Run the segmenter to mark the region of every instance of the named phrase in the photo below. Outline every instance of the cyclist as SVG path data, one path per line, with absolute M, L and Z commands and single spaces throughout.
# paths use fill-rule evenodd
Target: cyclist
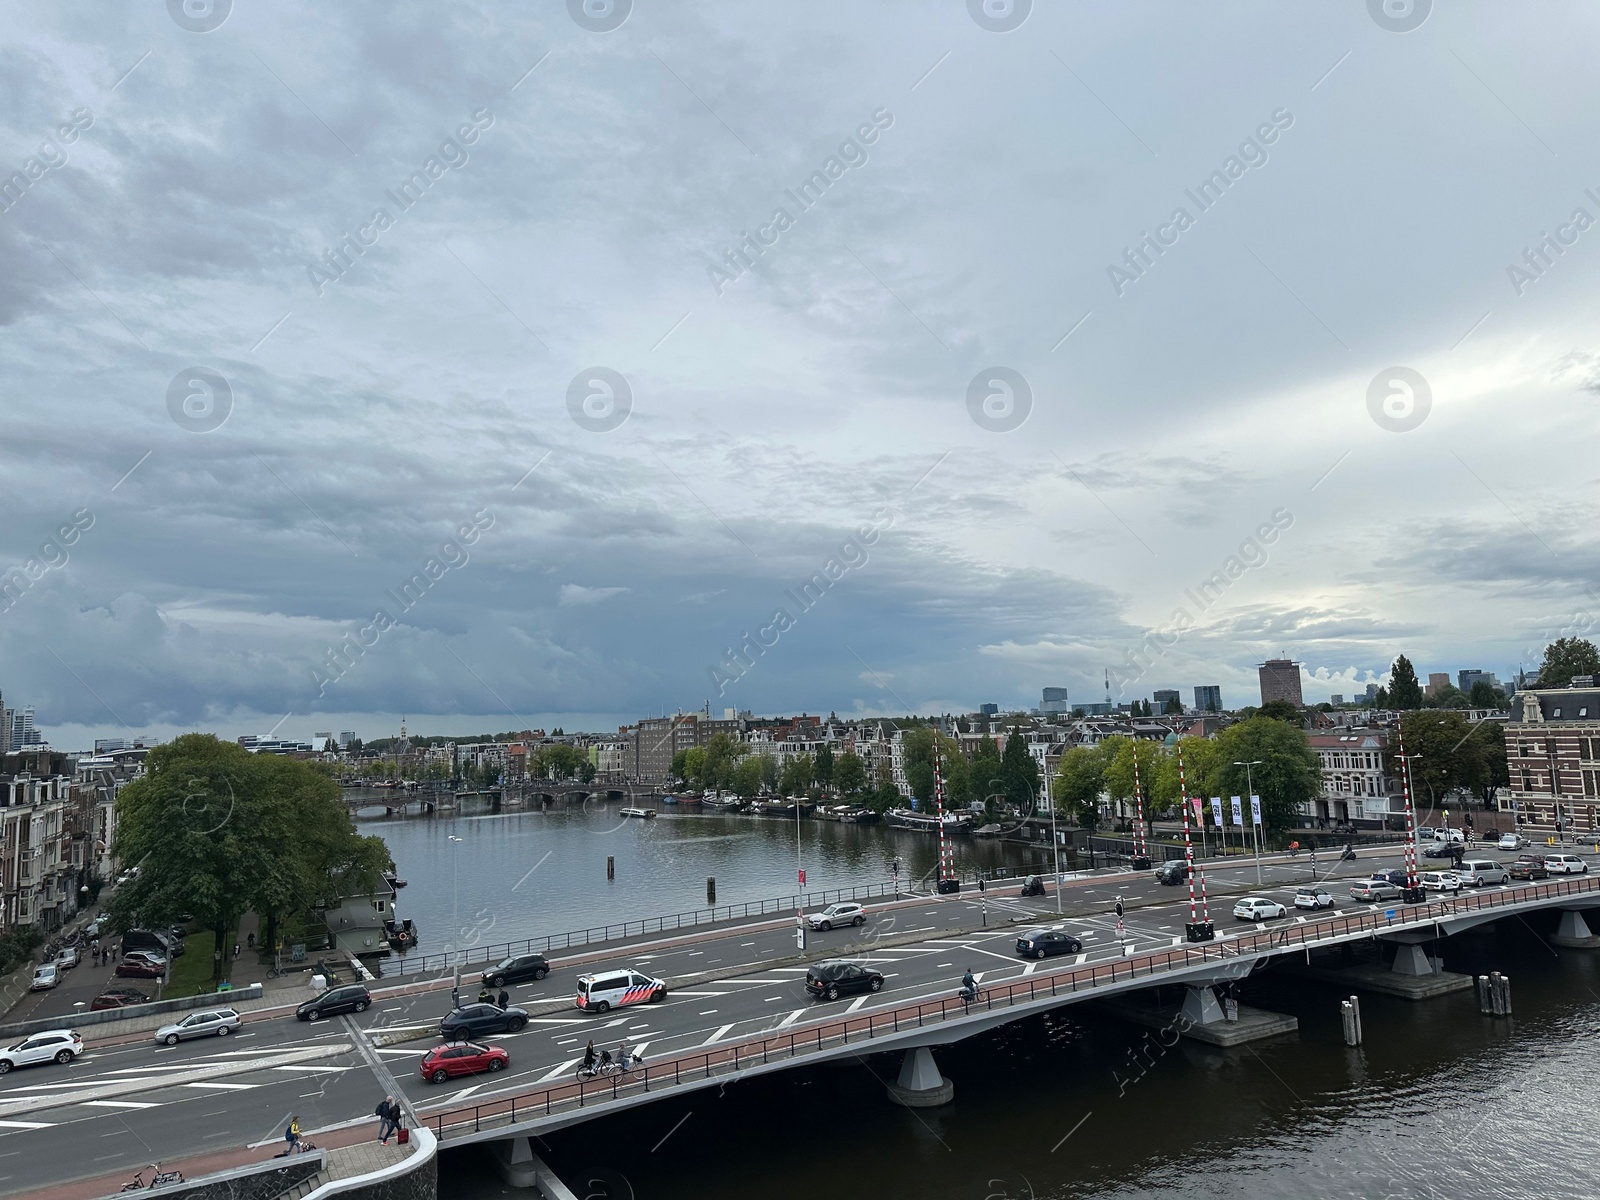
M 977 980 L 972 970 L 968 966 L 962 979 L 961 997 L 965 1002 L 969 1003 L 977 998 Z
M 583 1069 L 587 1072 L 592 1072 L 596 1069 L 597 1056 L 592 1038 L 587 1044 L 584 1055 L 583 1062 Z
M 630 1054 L 625 1040 L 620 1043 L 617 1058 L 617 1062 L 623 1071 L 628 1071 L 632 1064 Z

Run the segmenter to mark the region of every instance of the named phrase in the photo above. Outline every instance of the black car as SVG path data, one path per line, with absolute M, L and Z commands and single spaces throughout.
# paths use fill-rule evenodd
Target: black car
M 296 1010 L 297 1019 L 312 1021 L 323 1017 L 353 1012 L 357 1013 L 364 1012 L 371 1005 L 371 997 L 365 986 L 358 984 L 348 984 L 331 988 L 299 1005 Z
M 1423 858 L 1453 858 L 1459 853 L 1464 852 L 1464 847 L 1460 847 L 1459 843 L 1436 842 L 1427 846 L 1423 849 Z
M 485 1003 L 473 1003 L 455 1009 L 442 1018 L 440 1028 L 441 1036 L 448 1041 L 462 1040 L 488 1034 L 520 1031 L 528 1024 L 528 1012 L 513 1005 L 503 1010 L 496 1005 Z
M 1189 868 L 1187 863 L 1181 860 L 1173 860 L 1164 863 L 1155 869 L 1155 877 L 1158 883 L 1164 885 L 1176 885 L 1186 882 L 1189 877 Z
M 551 965 L 543 955 L 530 953 L 506 958 L 485 970 L 482 976 L 482 984 L 497 988 L 512 984 L 541 980 L 550 972 Z
M 1376 880 L 1386 881 L 1394 886 L 1404 889 L 1408 886 L 1407 873 L 1403 870 L 1391 870 L 1386 872 L 1382 871 L 1374 872 L 1371 877 Z
M 840 960 L 833 960 L 815 964 L 807 970 L 805 986 L 815 997 L 835 1000 L 842 994 L 849 992 L 878 992 L 884 985 L 884 975 L 859 963 Z
M 1019 936 L 1015 944 L 1018 954 L 1026 958 L 1042 959 L 1051 955 L 1081 953 L 1083 947 L 1080 939 L 1061 930 L 1051 929 L 1036 931 Z

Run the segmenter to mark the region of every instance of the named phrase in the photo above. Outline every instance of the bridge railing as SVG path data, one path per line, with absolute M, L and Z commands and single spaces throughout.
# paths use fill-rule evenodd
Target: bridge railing
M 1181 946 L 1036 975 L 982 989 L 977 1000 L 969 1004 L 956 995 L 824 1022 L 804 1029 L 748 1039 L 713 1049 L 666 1058 L 631 1073 L 590 1081 L 568 1081 L 431 1115 L 424 1122 L 442 1138 L 454 1133 L 477 1132 L 642 1093 L 817 1052 L 835 1044 L 846 1045 L 982 1012 L 1099 988 L 1112 983 L 1166 975 L 1185 968 L 1337 940 L 1356 934 L 1420 925 L 1537 900 L 1600 893 L 1600 877 L 1585 877 L 1522 888 L 1344 916 L 1330 915 L 1279 929 L 1263 930 L 1220 941 Z

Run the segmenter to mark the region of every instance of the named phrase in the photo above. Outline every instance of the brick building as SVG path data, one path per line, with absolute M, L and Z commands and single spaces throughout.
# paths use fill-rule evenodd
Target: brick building
M 1600 690 L 1592 676 L 1578 676 L 1565 688 L 1521 690 L 1505 735 L 1511 798 L 1517 820 L 1524 831 L 1539 836 L 1582 836 L 1585 840 L 1600 833 Z

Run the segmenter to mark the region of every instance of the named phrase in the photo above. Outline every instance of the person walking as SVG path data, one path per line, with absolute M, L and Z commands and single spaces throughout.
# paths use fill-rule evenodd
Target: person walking
M 509 1008 L 509 996 L 507 991 L 502 987 L 497 994 L 497 1006 L 503 1011 Z
M 296 1150 L 300 1141 L 300 1124 L 297 1114 L 291 1114 L 290 1121 L 285 1133 L 285 1139 L 287 1143 L 286 1153 L 291 1153 Z
M 233 945 L 232 958 L 236 960 L 240 954 L 240 944 L 236 941 Z
M 247 945 L 249 949 L 254 950 L 256 945 L 256 935 L 252 930 L 247 937 Z
M 380 1118 L 379 1127 L 379 1140 L 381 1144 L 387 1144 L 390 1136 L 397 1130 L 399 1123 L 399 1109 L 392 1095 L 386 1095 L 384 1099 L 375 1110 L 375 1115 Z

